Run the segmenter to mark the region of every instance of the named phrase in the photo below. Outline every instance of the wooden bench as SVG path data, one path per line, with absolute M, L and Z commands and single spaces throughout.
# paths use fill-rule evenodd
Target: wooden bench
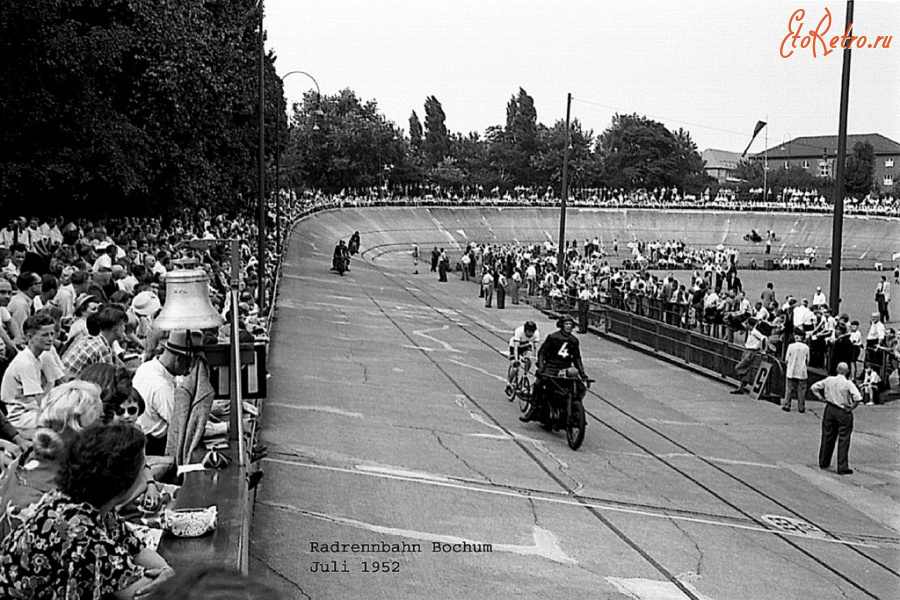
M 214 503 L 218 509 L 218 519 L 217 528 L 209 534 L 196 538 L 179 538 L 167 532 L 163 534 L 158 549 L 161 554 L 177 572 L 199 564 L 213 564 L 232 567 L 246 574 L 248 567 L 249 537 L 251 523 L 253 492 L 248 490 L 247 477 L 254 467 L 240 467 L 237 460 L 238 452 L 237 441 L 232 441 L 223 453 L 234 460 L 224 470 L 209 470 L 186 473 L 175 502 L 175 508 L 206 508 Z M 198 450 L 193 459 L 199 463 L 206 450 Z

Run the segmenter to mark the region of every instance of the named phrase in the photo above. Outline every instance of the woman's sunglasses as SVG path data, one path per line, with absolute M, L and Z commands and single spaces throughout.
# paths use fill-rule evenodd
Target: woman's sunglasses
M 137 415 L 139 408 L 136 406 L 130 406 L 126 408 L 121 406 L 115 407 L 115 414 L 118 416 L 122 416 L 126 413 L 131 416 Z

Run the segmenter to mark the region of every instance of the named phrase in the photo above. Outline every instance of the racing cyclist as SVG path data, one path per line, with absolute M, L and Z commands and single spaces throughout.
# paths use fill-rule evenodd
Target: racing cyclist
M 509 342 L 509 353 L 510 367 L 508 371 L 508 384 L 506 388 L 506 395 L 511 397 L 517 376 L 519 361 L 522 361 L 522 374 L 527 375 L 530 371 L 533 360 L 534 349 L 540 344 L 540 335 L 536 324 L 532 321 L 527 321 L 516 329 Z
M 582 362 L 580 351 L 580 344 L 578 338 L 572 334 L 575 323 L 574 319 L 568 315 L 564 315 L 557 320 L 558 331 L 549 335 L 538 351 L 537 362 L 536 380 L 533 387 L 531 403 L 528 411 L 518 418 L 523 422 L 534 420 L 540 415 L 546 401 L 547 385 L 553 385 L 549 377 L 566 377 L 566 371 L 573 367 L 577 370 L 580 377 L 577 392 L 580 397 L 586 389 L 583 382 L 587 377 Z

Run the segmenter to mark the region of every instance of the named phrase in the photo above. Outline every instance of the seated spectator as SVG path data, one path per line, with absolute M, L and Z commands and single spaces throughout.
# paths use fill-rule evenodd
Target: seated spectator
M 145 340 L 152 329 L 153 321 L 161 310 L 161 303 L 156 294 L 151 291 L 142 291 L 132 299 L 129 311 L 136 317 L 138 322 L 135 334 L 140 340 Z
M 80 336 L 88 334 L 87 322 L 87 318 L 98 311 L 101 305 L 101 301 L 95 296 L 85 293 L 81 293 L 74 302 L 74 319 L 70 325 L 68 334 L 67 345 L 71 346 Z
M 51 317 L 45 313 L 26 319 L 24 328 L 26 347 L 18 353 L 10 363 L 0 383 L 0 399 L 4 404 L 8 412 L 9 422 L 19 430 L 30 430 L 35 428 L 40 400 L 63 376 L 54 361 L 45 359 L 43 355 L 52 347 L 55 336 L 56 325 Z
M 0 504 L 3 508 L 0 520 L 0 540 L 21 521 L 22 510 L 36 503 L 44 493 L 56 489 L 54 481 L 68 445 L 87 426 L 99 420 L 102 413 L 99 389 L 93 384 L 85 382 L 71 382 L 56 387 L 48 393 L 42 404 L 37 421 L 38 428 L 35 433 L 33 447 L 29 446 L 16 466 L 15 474 L 17 485 L 8 487 Z
M 878 403 L 879 393 L 879 387 L 881 383 L 881 379 L 877 372 L 869 365 L 867 365 L 864 372 L 863 379 L 860 389 L 863 396 L 863 400 L 866 405 L 873 405 Z
M 97 314 L 100 331 L 98 335 L 90 335 L 82 336 L 68 348 L 62 358 L 62 362 L 68 379 L 78 378 L 82 370 L 90 364 L 99 363 L 118 364 L 119 360 L 114 353 L 113 344 L 124 337 L 127 318 L 125 311 L 114 305 L 106 305 Z
M 33 508 L 31 514 L 0 543 L 0 596 L 31 598 L 99 598 L 114 594 L 130 597 L 146 594 L 175 574 L 158 552 L 145 548 L 127 528 L 115 509 L 141 494 L 145 486 L 144 434 L 132 426 L 95 424 L 88 427 L 70 445 L 56 479 L 59 489 L 46 494 Z
M 133 380 L 133 386 L 140 393 L 146 404 L 146 412 L 139 417 L 138 425 L 147 435 L 147 451 L 149 455 L 160 456 L 165 455 L 167 435 L 175 403 L 176 376 L 187 375 L 202 342 L 199 332 L 193 332 L 190 338 L 185 331 L 173 331 L 162 344 L 163 351 L 159 356 L 145 362 L 138 367 Z

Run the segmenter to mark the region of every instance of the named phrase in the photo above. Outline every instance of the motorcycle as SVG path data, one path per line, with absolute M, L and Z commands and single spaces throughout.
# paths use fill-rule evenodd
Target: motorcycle
M 349 270 L 349 257 L 339 257 L 335 259 L 335 263 L 332 269 L 333 271 L 337 271 L 342 277 L 345 271 Z
M 546 431 L 554 431 L 565 430 L 567 442 L 571 449 L 576 450 L 582 445 L 585 436 L 586 416 L 582 401 L 586 391 L 595 380 L 568 376 L 562 370 L 559 376 L 543 376 L 547 381 L 544 387 L 544 405 L 537 419 Z

